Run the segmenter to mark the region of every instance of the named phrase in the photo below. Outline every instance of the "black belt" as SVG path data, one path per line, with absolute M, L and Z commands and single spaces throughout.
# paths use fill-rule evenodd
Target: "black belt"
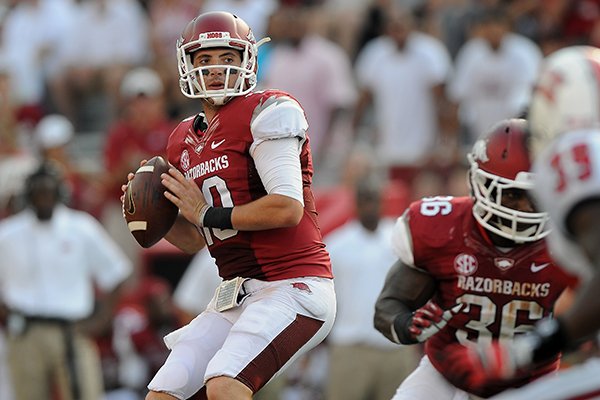
M 23 317 L 27 323 L 35 323 L 50 324 L 65 325 L 69 325 L 73 323 L 73 321 L 68 319 L 52 317 L 40 316 L 23 315 Z

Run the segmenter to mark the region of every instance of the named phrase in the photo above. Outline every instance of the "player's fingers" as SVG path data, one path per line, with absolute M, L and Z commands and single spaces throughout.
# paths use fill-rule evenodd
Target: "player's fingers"
M 431 326 L 431 322 L 430 320 L 417 317 L 413 317 L 412 323 L 414 325 L 412 326 L 423 327 L 423 328 Z
M 422 334 L 422 330 L 414 326 L 413 326 L 408 329 L 411 334 L 415 337 L 417 337 Z
M 182 203 L 180 199 L 169 191 L 165 191 L 164 194 L 164 196 L 168 199 L 174 204 L 179 207 Z
M 162 174 L 161 175 L 161 181 L 164 186 L 170 191 L 175 194 L 179 196 L 181 196 L 182 192 L 183 192 L 184 188 L 183 184 L 176 179 L 176 178 L 169 174 L 164 173 Z
M 146 164 L 148 162 L 146 161 L 148 160 L 144 159 L 140 161 L 140 167 Z
M 175 168 L 171 167 L 168 171 L 170 175 L 174 177 L 177 180 L 181 182 L 183 182 L 187 181 L 183 174 L 178 170 Z

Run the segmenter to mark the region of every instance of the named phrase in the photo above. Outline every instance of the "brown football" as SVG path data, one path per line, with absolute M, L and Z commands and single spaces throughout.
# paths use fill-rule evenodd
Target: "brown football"
M 152 246 L 165 236 L 174 223 L 178 213 L 178 208 L 163 195 L 166 190 L 161 181 L 161 174 L 168 172 L 169 164 L 160 156 L 155 156 L 137 170 L 133 178 L 129 183 L 124 197 L 123 212 L 129 229 L 136 240 L 142 247 L 147 248 Z

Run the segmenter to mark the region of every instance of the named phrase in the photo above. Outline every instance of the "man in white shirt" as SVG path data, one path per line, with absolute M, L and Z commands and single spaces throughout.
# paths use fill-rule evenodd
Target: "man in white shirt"
M 328 339 L 330 350 L 330 367 L 327 391 L 327 400 L 386 400 L 391 398 L 399 385 L 416 367 L 419 357 L 419 351 L 413 346 L 400 346 L 389 341 L 374 328 L 373 323 L 375 310 L 374 305 L 390 268 L 395 260 L 390 239 L 395 220 L 391 218 L 381 218 L 381 189 L 374 179 L 363 178 L 357 185 L 355 193 L 357 215 L 355 219 L 347 223 L 327 236 L 325 240 L 331 259 L 336 281 L 336 294 L 338 305 L 336 320 Z
M 375 147 L 378 159 L 389 167 L 390 178 L 410 184 L 423 165 L 431 160 L 439 143 L 441 127 L 438 121 L 441 114 L 438 109 L 444 104 L 444 85 L 451 68 L 451 61 L 448 52 L 442 42 L 431 36 L 415 31 L 412 15 L 406 10 L 392 8 L 386 12 L 386 34 L 368 42 L 359 54 L 355 66 L 358 83 L 361 91 L 353 119 L 353 124 L 356 131 L 361 127 L 367 107 L 372 104 L 374 113 Z
M 26 195 L 30 208 L 0 222 L 0 304 L 5 309 L 8 359 L 16 400 L 50 399 L 54 390 L 58 391 L 61 399 L 99 399 L 103 391 L 99 357 L 90 335 L 101 332 L 109 327 L 113 307 L 117 300 L 120 286 L 131 273 L 132 265 L 94 218 L 88 214 L 70 209 L 60 203 L 63 179 L 51 165 L 43 164 L 26 180 Z M 105 296 L 95 298 L 96 289 Z
M 448 96 L 459 105 L 459 119 L 466 132 L 464 139 L 465 149 L 470 149 L 477 139 L 499 120 L 517 117 L 522 113 L 529 100 L 531 92 L 543 54 L 535 43 L 523 36 L 510 32 L 510 25 L 505 13 L 500 9 L 491 9 L 480 14 L 472 30 L 472 38 L 465 43 L 458 53 L 453 77 L 448 87 Z
M 276 15 L 277 23 L 281 31 L 280 36 L 270 52 L 263 87 L 272 87 L 291 93 L 303 106 L 310 124 L 311 147 L 316 168 L 323 167 L 328 158 L 339 154 L 339 150 L 332 146 L 333 138 L 341 121 L 346 121 L 348 112 L 355 103 L 357 94 L 353 79 L 350 58 L 337 44 L 321 36 L 310 27 L 310 22 L 314 16 L 314 10 L 291 7 L 284 7 Z

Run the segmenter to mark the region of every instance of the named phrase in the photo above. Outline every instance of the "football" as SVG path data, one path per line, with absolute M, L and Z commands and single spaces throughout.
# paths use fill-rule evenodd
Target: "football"
M 178 208 L 164 196 L 165 188 L 161 181 L 161 174 L 167 172 L 170 166 L 161 156 L 155 156 L 137 170 L 133 178 L 128 184 L 124 198 L 123 213 L 130 231 L 136 240 L 142 247 L 147 248 L 152 246 L 165 236 L 174 223 L 178 213 Z

